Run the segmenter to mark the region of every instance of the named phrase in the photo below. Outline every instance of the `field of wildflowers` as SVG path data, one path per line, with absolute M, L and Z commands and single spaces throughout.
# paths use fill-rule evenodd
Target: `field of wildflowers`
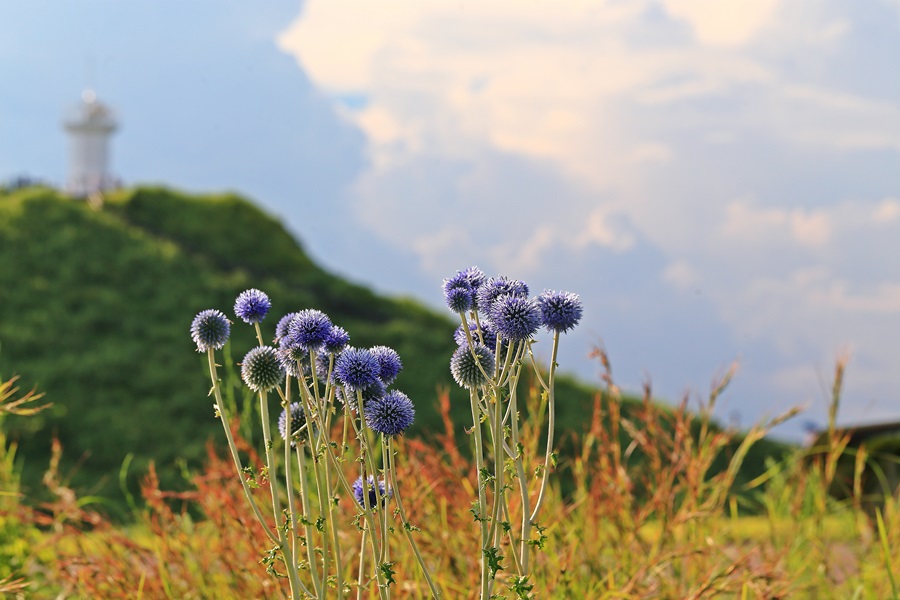
M 744 485 L 735 481 L 748 450 L 794 410 L 740 433 L 716 428 L 710 415 L 733 373 L 717 382 L 702 409 L 691 412 L 684 403 L 670 410 L 653 402 L 649 386 L 636 416 L 625 418 L 609 359 L 600 347 L 594 353 L 607 374 L 580 431 L 556 432 L 554 424 L 556 351 L 559 336 L 577 325 L 582 309 L 576 294 L 548 290 L 532 298 L 524 282 L 485 275 L 473 267 L 444 280 L 446 304 L 460 318 L 456 352 L 447 358 L 454 380 L 468 391 L 472 418 L 461 438 L 450 416 L 450 395 L 445 389 L 434 399 L 411 398 L 390 386 L 402 367 L 401 357 L 389 347 L 355 348 L 350 335 L 317 309 L 305 309 L 283 316 L 268 337 L 262 333 L 271 304 L 267 294 L 253 288 L 239 295 L 232 310 L 239 325 L 253 328 L 258 342 L 240 360 L 240 379 L 255 394 L 259 406 L 244 406 L 224 392 L 218 364 L 234 324 L 219 308 L 201 311 L 190 326 L 191 337 L 207 358 L 214 415 L 220 419 L 227 455 L 209 445 L 204 469 L 190 475 L 189 491 L 163 490 L 152 466 L 142 480 L 142 502 L 129 498 L 134 517 L 127 525 L 109 520 L 93 498 L 79 498 L 60 471 L 58 445 L 43 481 L 52 500 L 35 505 L 22 499 L 16 478 L 15 447 L 0 437 L 0 592 L 22 598 L 479 598 L 899 598 L 900 504 L 890 493 L 871 495 L 872 462 L 865 449 L 851 450 L 832 422 L 822 444 L 770 462 L 764 475 Z M 437 402 L 445 429 L 418 439 L 402 435 L 415 419 L 415 404 Z M 0 415 L 40 410 L 35 394 L 20 394 L 11 380 L 0 386 Z M 541 327 L 554 341 L 550 365 L 538 364 L 530 349 Z M 834 378 L 833 416 L 839 401 L 844 365 L 839 364 Z M 554 450 L 563 438 L 576 450 L 563 458 Z M 849 491 L 840 500 L 830 493 L 837 484 Z

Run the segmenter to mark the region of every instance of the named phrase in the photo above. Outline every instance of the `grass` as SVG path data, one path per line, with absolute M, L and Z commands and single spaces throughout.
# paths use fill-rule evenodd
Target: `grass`
M 646 598 L 898 598 L 896 572 L 900 572 L 900 503 L 890 494 L 874 497 L 867 491 L 867 452 L 851 449 L 833 426 L 823 447 L 796 450 L 787 458 L 770 461 L 766 473 L 745 484 L 734 478 L 749 449 L 777 420 L 756 426 L 742 436 L 712 427 L 711 413 L 731 374 L 719 383 L 698 416 L 681 405 L 670 411 L 650 401 L 650 389 L 635 416 L 623 419 L 618 391 L 609 374 L 581 431 L 568 432 L 578 452 L 557 466 L 546 500 L 546 516 L 530 542 L 536 551 L 532 591 L 516 588 L 502 557 L 495 587 L 499 597 L 631 599 Z M 0 573 L 0 588 L 15 596 L 41 598 L 287 598 L 287 581 L 267 574 L 259 526 L 247 513 L 240 483 L 234 479 L 230 458 L 209 447 L 203 469 L 193 474 L 189 492 L 163 490 L 152 466 L 144 475 L 141 488 L 144 504 L 135 508 L 133 524 L 117 525 L 103 515 L 99 506 L 76 497 L 53 461 L 44 480 L 54 500 L 33 509 L 19 502 L 14 490 L 1 496 L 4 522 L 16 521 L 14 528 L 0 526 L 0 548 L 13 548 L 15 570 Z M 451 416 L 449 395 L 444 390 L 436 402 L 445 427 L 429 436 L 402 439 L 397 470 L 410 520 L 422 530 L 414 534 L 446 598 L 473 598 L 479 590 L 478 526 L 469 510 L 477 486 L 468 437 L 458 437 Z M 391 552 L 395 573 L 394 598 L 427 598 L 427 588 L 408 545 L 398 538 Z M 836 465 L 851 460 L 850 494 L 839 499 L 829 493 L 842 473 Z M 348 534 L 341 547 L 349 581 L 359 550 Z M 263 465 L 255 449 L 240 438 L 238 424 L 232 425 L 243 456 L 258 469 Z M 522 440 L 537 440 L 544 423 L 526 420 Z M 530 460 L 540 461 L 544 449 L 536 442 L 523 448 Z M 843 365 L 837 365 L 833 403 L 839 402 Z M 563 471 L 575 484 L 563 493 L 559 483 Z M 347 497 L 338 505 L 349 520 L 354 513 Z M 541 396 L 532 389 L 528 400 L 534 408 Z M 358 597 L 377 598 L 370 585 Z M 0 461 L 8 473 L 15 467 L 11 461 Z M 255 489 L 263 503 L 267 489 Z M 724 469 L 712 468 L 724 459 Z M 597 356 L 608 367 L 604 353 Z

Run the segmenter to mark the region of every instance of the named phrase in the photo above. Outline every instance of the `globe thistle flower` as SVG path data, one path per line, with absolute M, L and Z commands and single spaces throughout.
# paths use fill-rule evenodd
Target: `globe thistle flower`
M 541 325 L 541 309 L 536 300 L 525 297 L 508 295 L 502 295 L 495 300 L 492 308 L 491 321 L 496 330 L 499 337 L 511 341 L 517 341 L 527 339 L 535 334 Z
M 504 276 L 494 278 L 490 278 L 478 289 L 477 298 L 477 305 L 480 310 L 488 320 L 494 318 L 492 312 L 494 303 L 500 296 L 507 295 L 519 297 L 528 297 L 529 293 L 529 289 L 526 283 L 522 281 L 509 279 Z
M 497 339 L 496 332 L 493 327 L 489 322 L 485 321 L 481 323 L 481 334 L 484 340 L 484 345 L 491 349 L 495 348 Z M 458 346 L 467 346 L 468 342 L 462 324 L 456 330 L 454 334 L 454 340 Z M 479 343 L 478 330 L 478 325 L 471 323 L 469 329 L 474 343 Z
M 289 323 L 287 335 L 293 342 L 308 351 L 319 351 L 324 345 L 325 341 L 333 326 L 328 316 L 319 310 L 311 309 L 301 310 Z
M 487 278 L 483 271 L 476 266 L 473 266 L 459 272 L 467 278 L 473 290 L 477 293 L 478 289 L 486 282 Z
M 362 389 L 379 380 L 380 374 L 380 364 L 377 358 L 370 350 L 348 347 L 335 359 L 334 377 L 340 384 L 345 385 L 353 389 Z
M 486 385 L 495 368 L 495 360 L 493 352 L 489 348 L 477 342 L 471 350 L 467 345 L 460 346 L 451 357 L 450 367 L 453 378 L 461 387 L 468 389 L 476 389 Z
M 254 288 L 245 291 L 238 295 L 234 307 L 235 314 L 246 323 L 251 324 L 258 323 L 262 321 L 271 307 L 271 303 L 267 295 L 263 292 Z
M 565 332 L 575 327 L 581 319 L 583 311 L 582 302 L 577 294 L 561 291 L 545 290 L 537 299 L 541 312 L 541 322 L 544 327 L 553 332 Z
M 306 424 L 306 417 L 304 408 L 300 402 L 293 402 L 289 408 L 289 414 L 287 409 L 283 409 L 278 421 L 278 428 L 282 438 L 286 440 L 290 437 L 292 438 L 290 442 L 291 447 L 295 447 L 297 443 L 293 440 L 293 436 Z M 290 419 L 290 432 L 288 435 L 288 419 Z
M 377 504 L 379 494 L 382 501 L 382 507 L 386 505 L 388 500 L 392 497 L 393 493 L 392 489 L 386 485 L 384 479 L 377 481 L 378 491 L 376 495 L 376 484 L 374 476 L 370 475 L 367 479 L 366 485 L 364 485 L 362 477 L 357 478 L 351 486 L 354 497 L 359 506 L 365 508 L 366 502 L 364 494 L 368 494 L 368 502 L 369 508 L 376 510 L 379 508 Z
M 258 346 L 247 353 L 242 361 L 241 376 L 246 385 L 256 392 L 263 392 L 271 390 L 283 380 L 285 372 L 282 368 L 278 353 L 274 348 L 267 346 Z
M 362 395 L 364 406 L 368 406 L 370 401 L 382 398 L 387 393 L 386 386 L 380 380 L 376 380 L 374 383 L 360 390 Z M 337 399 L 348 406 L 352 412 L 357 412 L 358 408 L 357 395 L 356 390 L 349 389 L 345 392 L 345 388 L 338 386 L 335 391 Z
M 277 323 L 275 333 L 275 339 L 279 342 L 288 336 L 288 330 L 290 323 L 299 313 L 297 312 L 292 312 L 283 316 Z
M 453 313 L 464 313 L 472 309 L 475 304 L 475 292 L 467 276 L 459 271 L 454 277 L 443 280 L 443 290 L 447 306 Z
M 415 410 L 412 402 L 406 394 L 393 389 L 382 397 L 364 403 L 366 424 L 374 431 L 389 436 L 393 436 L 401 434 L 414 422 Z
M 221 349 L 228 340 L 230 333 L 230 323 L 223 312 L 215 309 L 207 309 L 197 314 L 192 322 L 190 330 L 192 339 L 197 345 L 198 352 Z
M 370 349 L 372 353 L 378 361 L 380 370 L 379 379 L 386 385 L 393 383 L 399 373 L 402 369 L 402 363 L 399 355 L 396 351 L 389 347 L 381 345 Z
M 324 340 L 324 352 L 332 354 L 336 354 L 342 351 L 348 345 L 350 338 L 349 334 L 341 327 L 334 325 Z
M 304 377 L 310 375 L 310 360 L 309 353 L 300 346 L 291 342 L 290 338 L 282 338 L 278 350 L 278 358 L 282 368 L 288 375 L 299 379 Z

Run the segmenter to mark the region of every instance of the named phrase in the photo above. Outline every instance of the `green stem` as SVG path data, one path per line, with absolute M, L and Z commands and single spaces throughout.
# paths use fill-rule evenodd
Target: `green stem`
M 397 484 L 394 452 L 391 438 L 388 438 L 387 447 L 386 451 L 388 456 L 386 469 L 389 473 L 390 479 L 390 483 L 402 523 L 402 528 L 413 551 L 428 585 L 431 590 L 433 598 L 436 600 L 442 598 L 440 590 L 431 578 L 429 571 L 411 531 L 412 527 L 409 522 L 403 506 L 398 483 Z
M 297 442 L 295 449 L 298 465 L 298 478 L 300 479 L 301 491 L 301 502 L 303 513 L 304 522 L 303 524 L 306 541 L 306 552 L 313 583 L 317 598 L 322 598 L 322 586 L 319 577 L 315 559 L 313 534 L 311 526 L 311 512 L 309 502 L 310 493 L 308 487 L 308 480 L 305 467 L 306 459 L 303 444 Z
M 527 541 L 530 537 L 530 526 L 529 511 L 530 513 L 528 486 L 524 466 L 524 459 L 522 455 L 522 447 L 519 436 L 519 425 L 517 385 L 510 388 L 510 408 L 511 416 L 510 423 L 511 441 L 513 451 L 510 455 L 514 462 L 516 469 L 516 474 L 519 481 L 519 491 L 522 507 L 521 536 L 519 554 L 521 558 L 519 562 L 519 576 L 527 576 L 529 568 L 528 547 Z M 510 535 L 511 548 L 515 543 Z
M 233 439 L 230 426 L 222 399 L 220 385 L 217 375 L 213 349 L 208 349 L 208 358 L 209 368 L 213 386 L 213 391 L 216 402 L 215 408 L 218 412 L 224 428 L 228 444 L 234 463 L 246 497 L 257 520 L 272 543 L 278 543 L 278 539 L 267 523 L 253 497 L 248 484 L 244 477 L 244 469 Z
M 255 322 L 254 325 L 257 338 L 258 342 L 259 342 L 259 346 L 265 346 L 261 332 L 260 326 L 258 322 Z
M 359 556 L 359 563 L 357 581 L 357 600 L 363 600 L 364 586 L 363 586 L 365 567 L 365 550 L 367 534 L 367 529 L 363 528 L 361 535 L 361 542 Z
M 259 394 L 260 402 L 260 416 L 262 424 L 264 445 L 266 453 L 267 467 L 267 473 L 272 501 L 273 514 L 277 528 L 278 542 L 288 573 L 291 589 L 292 599 L 300 599 L 300 583 L 295 560 L 284 529 L 280 524 L 283 518 L 276 474 L 276 464 L 269 420 L 267 392 L 262 390 Z
M 330 461 L 326 460 L 324 464 L 326 492 L 328 500 L 328 510 L 326 514 L 327 522 L 329 528 L 332 534 L 332 551 L 334 556 L 336 579 L 337 595 L 339 600 L 344 598 L 341 550 L 339 539 L 337 521 L 334 515 L 335 506 L 333 485 L 331 478 L 331 472 Z M 331 452 L 327 447 L 325 452 Z
M 467 339 L 468 347 L 476 365 L 484 377 L 486 381 L 491 382 L 493 377 L 485 371 L 478 357 L 475 353 L 475 348 L 468 322 L 464 313 L 460 313 L 461 321 L 463 330 Z
M 292 432 L 290 431 L 291 423 L 290 413 L 291 387 L 291 377 L 288 375 L 285 379 L 285 388 L 283 408 L 287 413 L 284 450 L 285 486 L 286 486 L 288 510 L 290 522 L 291 540 L 291 547 L 295 557 L 297 554 L 297 543 L 299 530 L 296 516 L 295 497 L 293 486 L 293 469 L 290 455 Z
M 390 562 L 389 523 L 389 512 L 387 509 L 387 500 L 386 497 L 380 505 L 381 509 L 383 540 L 383 563 Z M 385 482 L 390 481 L 390 467 L 388 454 L 388 445 L 384 435 L 381 435 L 382 461 Z M 380 489 L 376 480 L 376 494 L 380 494 Z M 385 493 L 388 493 L 386 488 Z
M 559 341 L 559 331 L 554 332 L 549 375 L 548 378 L 548 430 L 543 473 L 538 495 L 533 512 L 529 518 L 533 524 L 544 501 L 546 491 L 553 445 L 555 421 L 555 374 L 557 366 L 557 356 Z
M 482 430 L 477 394 L 475 390 L 470 390 L 470 400 L 473 422 L 473 429 L 475 437 L 475 453 L 478 488 L 478 516 L 481 535 L 481 555 L 480 559 L 481 571 L 481 600 L 488 600 L 489 594 L 489 588 L 488 565 L 485 554 L 489 547 L 487 519 L 487 505 L 484 480 L 482 472 L 484 468 Z

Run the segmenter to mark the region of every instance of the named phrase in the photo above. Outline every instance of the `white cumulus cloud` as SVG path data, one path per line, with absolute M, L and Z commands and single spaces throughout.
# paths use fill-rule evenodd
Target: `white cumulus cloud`
M 343 112 L 368 135 L 371 170 L 352 188 L 352 205 L 360 221 L 374 234 L 417 255 L 422 270 L 441 277 L 471 260 L 489 269 L 511 269 L 549 279 L 562 263 L 576 264 L 607 252 L 623 257 L 621 279 L 639 287 L 654 279 L 671 295 L 656 304 L 660 315 L 692 293 L 710 304 L 709 319 L 725 324 L 735 339 L 759 340 L 785 361 L 789 370 L 852 346 L 861 372 L 875 372 L 900 349 L 883 331 L 900 329 L 900 252 L 900 168 L 900 83 L 892 57 L 900 51 L 900 7 L 887 3 L 798 0 L 600 0 L 462 3 L 449 0 L 308 0 L 302 14 L 279 37 L 280 48 L 294 56 L 318 86 L 337 100 L 351 97 Z M 771 393 L 787 392 L 802 376 L 765 374 Z M 881 410 L 900 412 L 895 390 L 884 389 Z M 900 388 L 900 375 L 883 374 L 870 380 Z M 859 381 L 860 394 L 878 395 L 875 386 Z

